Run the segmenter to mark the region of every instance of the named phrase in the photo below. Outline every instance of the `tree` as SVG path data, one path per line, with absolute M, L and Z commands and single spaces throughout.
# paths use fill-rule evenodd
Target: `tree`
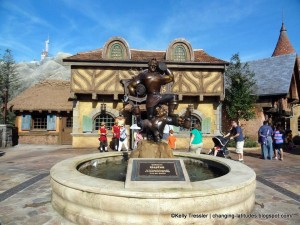
M 254 72 L 251 72 L 247 63 L 243 64 L 240 61 L 239 54 L 234 54 L 231 59 L 228 67 L 225 72 L 225 96 L 224 103 L 226 111 L 230 119 L 239 121 L 241 119 L 249 120 L 250 119 L 255 118 L 254 104 L 255 104 L 257 97 L 254 92 L 256 82 L 254 78 L 255 75 Z
M 9 122 L 13 122 L 14 116 L 13 114 L 7 111 L 7 102 L 15 95 L 16 91 L 19 87 L 19 81 L 18 74 L 15 67 L 16 66 L 11 50 L 7 49 L 4 53 L 2 57 L 0 59 L 0 97 L 1 95 L 0 101 L 1 111 L 0 118 L 0 122 L 5 123 Z

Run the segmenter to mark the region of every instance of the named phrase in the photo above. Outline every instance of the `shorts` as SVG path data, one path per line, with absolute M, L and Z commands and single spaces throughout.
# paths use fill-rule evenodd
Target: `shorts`
M 274 147 L 274 149 L 282 149 L 284 145 L 283 143 L 277 144 L 275 142 Z
M 236 143 L 236 153 L 243 153 L 244 141 L 239 141 L 237 142 Z

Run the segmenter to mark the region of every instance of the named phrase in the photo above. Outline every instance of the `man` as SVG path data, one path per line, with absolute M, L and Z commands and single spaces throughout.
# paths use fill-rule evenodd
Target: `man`
M 229 133 L 223 137 L 226 137 L 230 136 L 230 139 L 234 139 L 236 143 L 236 152 L 238 155 L 238 159 L 240 162 L 244 162 L 243 157 L 243 156 L 244 138 L 242 130 L 240 126 L 239 127 L 236 121 L 232 121 L 231 123 L 232 127 Z
M 272 141 L 273 130 L 271 126 L 269 126 L 268 121 L 264 121 L 262 126 L 259 128 L 258 133 L 259 141 L 261 145 L 261 150 L 262 158 L 265 160 L 269 157 L 270 160 L 272 160 L 273 154 L 273 139 Z
M 146 103 L 147 113 L 147 117 L 150 121 L 155 115 L 155 108 L 160 104 L 168 103 L 168 115 L 172 115 L 177 104 L 177 95 L 171 94 L 160 94 L 160 90 L 162 86 L 171 82 L 174 82 L 174 76 L 167 68 L 164 64 L 160 64 L 160 69 L 158 63 L 156 59 L 152 59 L 148 64 L 148 70 L 143 71 L 132 80 L 128 86 L 129 93 L 134 96 L 141 94 L 141 92 L 146 91 L 147 96 Z
M 113 127 L 112 126 L 113 140 L 113 150 L 118 151 L 119 142 L 120 134 L 120 127 L 118 123 L 118 121 L 119 120 L 115 119 L 115 123 Z
M 101 122 L 101 126 L 98 131 L 98 134 L 101 136 L 98 138 L 100 142 L 100 145 L 98 149 L 101 151 L 99 152 L 104 152 L 102 151 L 108 152 L 107 147 L 108 146 L 107 143 L 107 131 L 106 127 L 105 122 Z

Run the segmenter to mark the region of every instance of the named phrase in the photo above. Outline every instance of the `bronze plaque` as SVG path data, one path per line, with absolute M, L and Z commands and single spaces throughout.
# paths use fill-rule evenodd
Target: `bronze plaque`
M 131 179 L 133 181 L 185 181 L 183 174 L 182 168 L 179 160 L 174 159 L 170 160 L 169 159 L 165 160 L 154 160 L 156 159 L 150 160 L 140 160 L 136 159 L 134 160 L 133 161 L 133 167 Z

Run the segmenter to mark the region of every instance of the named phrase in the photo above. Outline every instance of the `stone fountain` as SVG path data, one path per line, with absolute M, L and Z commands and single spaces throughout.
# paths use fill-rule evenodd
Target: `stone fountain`
M 124 160 L 124 154 L 120 152 L 107 152 L 80 156 L 68 159 L 58 163 L 51 168 L 52 204 L 53 208 L 63 216 L 77 224 L 195 224 L 233 224 L 237 222 L 236 214 L 249 214 L 253 210 L 255 201 L 256 175 L 252 169 L 241 163 L 226 159 L 202 154 L 198 155 L 185 152 L 174 152 L 173 160 L 177 159 L 181 160 L 177 167 L 182 168 L 183 180 L 176 180 L 160 178 L 159 180 L 136 181 L 132 184 L 128 183 L 132 178 L 132 172 L 134 167 L 130 162 L 128 166 L 126 181 L 98 178 L 81 173 L 82 168 L 93 165 L 106 164 L 110 161 L 119 161 Z M 160 141 L 162 129 L 165 124 L 171 124 L 190 127 L 189 109 L 182 118 L 173 113 L 177 103 L 176 95 L 172 94 L 163 95 L 159 94 L 160 85 L 173 81 L 174 77 L 164 64 L 160 64 L 152 59 L 149 64 L 149 69 L 141 73 L 133 79 L 123 82 L 125 89 L 125 100 L 132 104 L 133 113 L 136 117 L 136 123 L 147 131 L 148 141 L 142 141 L 137 150 L 131 154 L 131 162 L 134 157 L 146 157 L 152 159 L 158 157 L 164 157 L 169 158 L 173 156 L 170 152 L 166 144 Z M 210 168 L 217 168 L 223 171 L 223 175 L 212 179 L 191 182 L 185 170 L 183 161 L 189 159 L 198 162 Z M 146 100 L 147 120 L 141 120 L 138 106 L 131 100 L 139 100 L 131 95 L 137 95 Z M 163 111 L 161 105 L 168 103 L 168 112 Z M 225 216 L 231 219 L 224 219 Z

